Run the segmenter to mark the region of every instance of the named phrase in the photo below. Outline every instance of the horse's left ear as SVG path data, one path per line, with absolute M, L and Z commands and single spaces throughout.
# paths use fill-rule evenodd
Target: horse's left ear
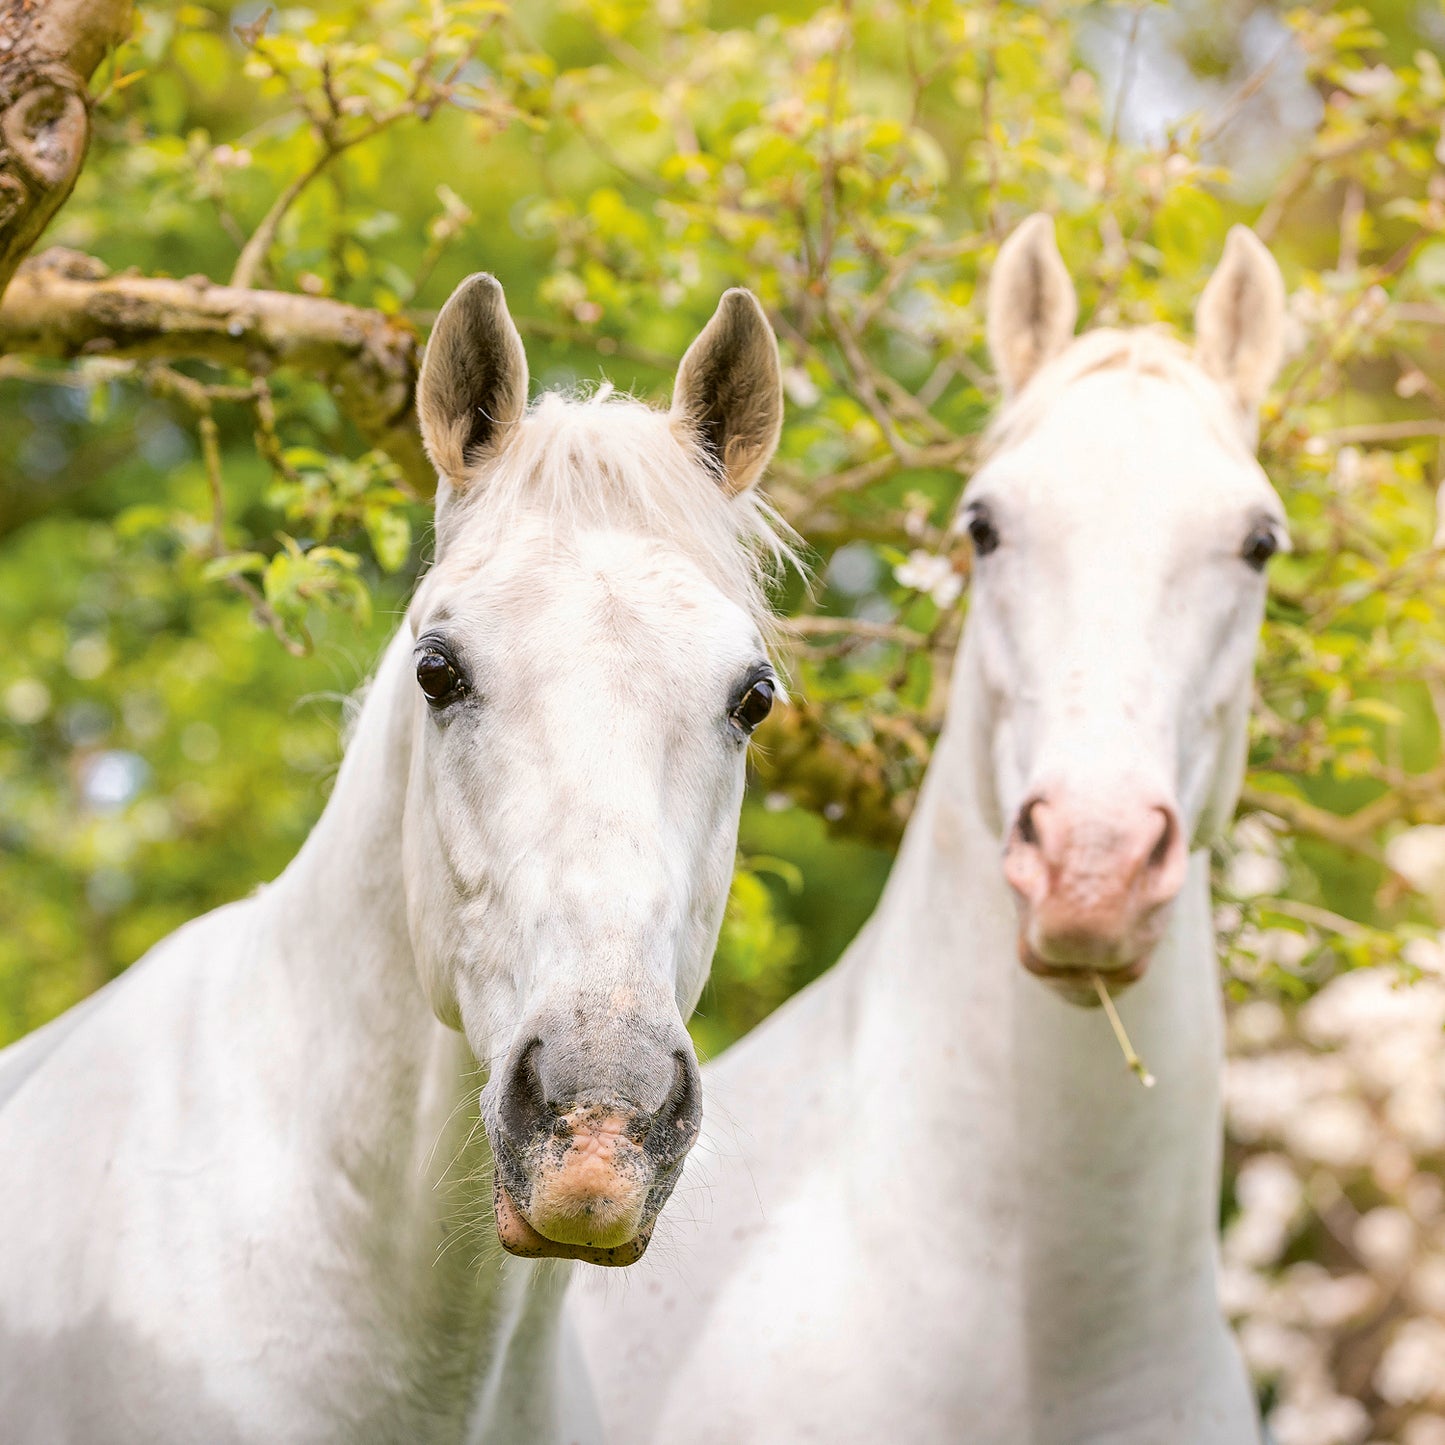
M 777 342 L 762 307 L 750 291 L 735 287 L 724 294 L 712 319 L 686 352 L 677 373 L 670 415 L 674 426 L 701 450 L 729 493 L 740 494 L 758 481 L 777 447 L 783 421 L 783 390 Z
M 1222 258 L 1202 294 L 1195 313 L 1196 355 L 1203 368 L 1221 383 L 1252 425 L 1261 403 L 1281 364 L 1284 344 L 1285 289 L 1280 270 L 1269 250 L 1248 227 L 1237 225 L 1230 230 Z

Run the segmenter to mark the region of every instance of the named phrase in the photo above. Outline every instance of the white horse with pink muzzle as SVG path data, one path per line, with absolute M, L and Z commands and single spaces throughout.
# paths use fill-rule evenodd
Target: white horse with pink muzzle
M 641 1255 L 700 1125 L 698 1066 L 684 1027 L 706 977 L 731 879 L 748 739 L 777 689 L 764 647 L 763 555 L 779 546 L 752 488 L 777 444 L 782 408 L 777 346 L 756 300 L 734 290 L 682 361 L 670 414 L 601 393 L 586 402 L 547 395 L 528 409 L 526 358 L 496 281 L 474 276 L 444 307 L 428 347 L 418 393 L 424 439 L 440 471 L 436 557 L 370 687 L 329 804 L 300 854 L 272 886 L 184 927 L 100 994 L 0 1055 L 0 1434 L 9 1445 L 483 1441 L 493 1445 L 596 1442 L 600 1432 L 585 1373 L 561 1313 L 570 1260 L 626 1265 Z
M 667 1220 L 668 1256 L 613 1284 L 579 1291 L 573 1301 L 614 1441 L 722 1445 L 744 1440 L 993 1445 L 1243 1445 L 1260 1437 L 1251 1386 L 1219 1308 L 1215 1278 L 1220 1177 L 1222 1013 L 1211 926 L 1207 842 L 1231 817 L 1242 773 L 1266 560 L 1285 540 L 1283 509 L 1253 456 L 1257 407 L 1280 362 L 1284 293 L 1277 266 L 1250 232 L 1237 228 L 1198 306 L 1193 350 L 1157 332 L 1100 330 L 1075 339 L 1076 297 L 1045 218 L 1032 218 L 1002 248 L 989 290 L 988 335 L 1006 398 L 961 514 L 977 551 L 969 618 L 952 683 L 949 715 L 882 902 L 842 961 L 705 1072 L 710 1122 L 685 1171 L 705 1224 Z M 1144 1089 L 1123 1064 L 1095 988 L 1107 987 L 1158 1084 Z

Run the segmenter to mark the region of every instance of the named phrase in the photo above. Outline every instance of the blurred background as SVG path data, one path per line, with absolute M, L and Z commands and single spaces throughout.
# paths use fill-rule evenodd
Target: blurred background
M 1289 362 L 1263 421 L 1263 460 L 1290 508 L 1296 552 L 1275 564 L 1245 802 L 1216 867 L 1230 1044 L 1225 1290 L 1280 1445 L 1445 1444 L 1445 760 L 1445 573 L 1437 505 L 1445 430 L 1445 11 L 1433 0 L 1292 7 L 1254 0 L 1121 4 L 1050 0 L 877 0 L 855 7 L 688 1 L 321 0 L 311 8 L 144 3 L 131 39 L 96 71 L 92 148 L 76 190 L 39 244 L 30 271 L 93 286 L 170 276 L 351 304 L 383 331 L 400 380 L 336 365 L 315 348 L 169 339 L 117 305 L 79 331 L 57 312 L 18 322 L 14 283 L 0 322 L 0 1044 L 41 1024 L 114 976 L 176 925 L 278 873 L 320 813 L 341 754 L 348 698 L 367 676 L 429 551 L 429 474 L 375 408 L 413 378 L 417 343 L 457 279 L 484 268 L 503 280 L 539 388 L 611 382 L 663 402 L 679 354 L 733 283 L 760 294 L 783 345 L 789 416 L 770 495 L 810 545 L 811 579 L 781 578 L 779 654 L 796 701 L 759 734 L 730 911 L 694 1033 L 713 1054 L 832 963 L 872 909 L 941 721 L 950 658 L 967 605 L 968 557 L 949 524 L 995 394 L 982 341 L 982 283 L 1003 236 L 1033 209 L 1053 211 L 1088 322 L 1187 324 L 1230 223 L 1252 223 L 1280 257 L 1290 291 Z

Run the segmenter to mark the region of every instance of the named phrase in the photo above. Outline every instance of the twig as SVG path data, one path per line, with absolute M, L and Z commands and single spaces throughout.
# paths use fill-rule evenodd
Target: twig
M 1283 898 L 1271 898 L 1264 901 L 1270 910 L 1298 920 L 1343 937 L 1368 937 L 1372 931 L 1367 926 L 1330 910 L 1306 903 Z
M 342 151 L 338 149 L 327 148 L 308 169 L 294 179 L 277 197 L 243 248 L 231 275 L 230 284 L 238 288 L 249 288 L 253 286 L 271 248 L 282 220 L 299 197 Z
M 922 633 L 902 625 L 878 622 L 857 618 L 812 615 L 784 618 L 781 622 L 781 631 L 799 638 L 844 634 L 866 640 L 892 643 L 915 649 L 924 646 L 927 640 Z
M 981 142 L 983 146 L 987 181 L 985 208 L 986 229 L 990 240 L 998 238 L 1000 230 L 1000 198 L 1001 182 L 1000 165 L 992 134 L 994 122 L 993 105 L 994 84 L 997 72 L 993 39 L 993 23 L 996 17 L 996 5 L 991 4 L 988 25 L 989 42 L 984 49 L 982 71 L 979 84 L 979 118 Z
M 1246 784 L 1240 797 L 1245 806 L 1274 815 L 1286 823 L 1292 832 L 1310 834 L 1337 847 L 1380 861 L 1382 852 L 1370 842 L 1370 835 L 1393 816 L 1396 806 L 1395 800 L 1387 797 L 1345 816 L 1337 815 L 1292 795 L 1261 789 Z M 1388 804 L 1382 816 L 1379 803 Z
M 1096 993 L 1108 1019 L 1127 1066 L 1145 1088 L 1153 1088 L 1157 1080 L 1148 1070 L 1133 1046 L 1103 980 L 1095 971 L 1090 976 Z
M 1108 181 L 1112 180 L 1114 155 L 1116 150 L 1120 122 L 1128 100 L 1129 91 L 1132 85 L 1135 67 L 1135 54 L 1139 30 L 1145 5 L 1140 3 L 1134 6 L 1121 60 L 1119 81 L 1112 108 L 1106 138 L 1105 170 Z M 1106 195 L 1109 189 L 1106 181 Z
M 1337 271 L 1343 274 L 1351 273 L 1357 268 L 1359 261 L 1360 225 L 1364 212 L 1365 200 L 1364 189 L 1357 180 L 1351 180 L 1346 188 L 1340 214 Z
M 1427 418 L 1418 418 L 1392 422 L 1370 423 L 1341 427 L 1318 434 L 1340 445 L 1409 440 L 1422 437 L 1445 437 L 1445 422 Z
M 1212 122 L 1200 132 L 1197 143 L 1201 149 L 1219 137 L 1239 116 L 1262 87 L 1294 43 L 1293 34 L 1288 34 L 1279 44 L 1264 63 L 1254 71 L 1226 102 Z
M 903 469 L 916 470 L 950 469 L 962 465 L 972 451 L 976 437 L 964 437 L 936 446 L 910 449 L 905 457 L 892 451 L 857 464 L 813 484 L 808 499 L 813 506 L 841 495 L 859 492 Z
M 388 110 L 370 116 L 367 123 L 348 136 L 341 132 L 345 104 L 335 89 L 329 54 L 321 58 L 322 92 L 328 107 L 324 115 L 311 108 L 303 95 L 295 98 L 309 119 L 322 149 L 311 165 L 280 192 L 239 255 L 229 284 L 242 290 L 256 284 L 283 219 L 303 193 L 342 155 L 373 139 L 402 120 L 411 117 L 424 124 L 450 99 L 452 88 L 468 61 L 474 57 L 489 26 L 481 25 L 474 40 L 454 62 L 443 77 L 433 77 L 432 69 L 436 56 L 436 34 L 429 36 L 425 50 L 411 64 L 411 86 L 404 99 Z M 258 37 L 252 48 L 264 56 Z
M 837 41 L 832 52 L 825 107 L 824 144 L 820 183 L 820 202 L 821 210 L 816 264 L 819 273 L 825 273 L 830 265 L 837 227 L 837 183 L 838 161 L 836 150 L 836 135 L 844 51 L 850 41 L 853 20 L 851 0 L 844 0 L 841 9 L 842 22 L 839 27 Z

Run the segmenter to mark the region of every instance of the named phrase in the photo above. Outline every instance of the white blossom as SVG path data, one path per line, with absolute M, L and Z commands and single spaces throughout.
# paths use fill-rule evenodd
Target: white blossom
M 1270 1384 L 1275 1399 L 1268 1425 L 1280 1445 L 1445 1445 L 1445 1057 L 1445 946 L 1438 938 L 1411 940 L 1405 956 L 1424 975 L 1414 982 L 1394 968 L 1366 969 L 1337 975 L 1301 1007 L 1257 997 L 1230 1010 L 1224 1096 L 1229 1137 L 1243 1154 L 1235 1179 L 1236 1212 L 1224 1229 L 1219 1295 L 1257 1382 Z M 1393 842 L 1390 863 L 1426 893 L 1445 892 L 1445 829 L 1411 829 Z M 1339 1244 L 1307 1261 L 1284 1261 L 1319 1230 Z M 1271 856 L 1272 840 L 1248 835 L 1234 839 L 1241 852 Z M 1268 933 L 1241 929 L 1242 945 L 1264 951 Z M 1368 1376 L 1371 1393 L 1359 1400 L 1348 1398 Z
M 1364 1167 L 1368 1162 L 1378 1134 L 1368 1108 L 1359 1099 L 1337 1094 L 1315 1100 L 1310 1107 L 1286 1121 L 1284 1132 L 1286 1142 L 1292 1150 L 1310 1159 L 1338 1168 Z
M 1445 1324 L 1436 1319 L 1411 1319 L 1401 1325 L 1389 1343 L 1374 1374 L 1373 1383 L 1383 1398 L 1393 1404 L 1402 1405 L 1436 1399 L 1445 1400 Z
M 1438 1415 L 1417 1415 L 1405 1424 L 1401 1437 L 1402 1445 L 1445 1445 L 1445 1418 Z
M 1384 1205 L 1368 1211 L 1356 1223 L 1353 1234 L 1355 1247 L 1368 1265 L 1381 1272 L 1394 1272 L 1400 1270 L 1408 1259 L 1415 1239 L 1415 1227 L 1407 1214 L 1399 1207 Z
M 1439 909 L 1445 902 L 1445 825 L 1422 825 L 1407 829 L 1391 839 L 1386 847 L 1386 859 L 1390 866 L 1433 900 Z
M 1368 1412 L 1359 1402 L 1339 1395 L 1329 1394 L 1306 1403 L 1286 1402 L 1271 1415 L 1270 1425 L 1278 1445 L 1356 1445 L 1366 1439 L 1370 1424 Z
M 788 366 L 782 372 L 785 393 L 790 401 L 796 406 L 803 409 L 809 409 L 816 406 L 821 397 L 820 388 L 803 366 Z
M 946 609 L 956 602 L 962 591 L 962 581 L 948 557 L 915 548 L 904 562 L 894 567 L 894 577 L 900 585 L 929 595 L 940 609 Z
M 1245 898 L 1279 894 L 1288 878 L 1288 871 L 1279 858 L 1261 852 L 1241 851 L 1229 860 L 1225 875 L 1225 886 L 1237 897 Z

